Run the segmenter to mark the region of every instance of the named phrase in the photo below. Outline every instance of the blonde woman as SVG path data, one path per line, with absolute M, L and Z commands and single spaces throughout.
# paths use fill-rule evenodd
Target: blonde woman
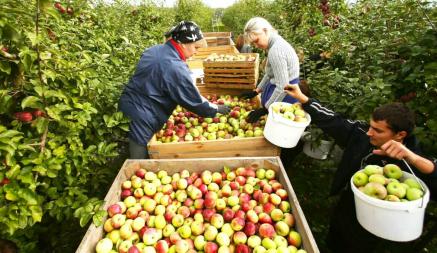
M 244 98 L 251 98 L 261 93 L 262 108 L 252 111 L 248 117 L 248 122 L 256 122 L 262 116 L 268 113 L 268 107 L 274 102 L 282 101 L 283 102 L 294 103 L 298 101 L 289 95 L 284 91 L 284 87 L 289 84 L 299 84 L 299 59 L 293 47 L 278 34 L 278 33 L 266 19 L 259 17 L 254 17 L 247 22 L 244 29 L 244 34 L 247 40 L 256 47 L 265 50 L 267 54 L 267 62 L 264 76 L 257 86 L 255 90 L 240 94 Z

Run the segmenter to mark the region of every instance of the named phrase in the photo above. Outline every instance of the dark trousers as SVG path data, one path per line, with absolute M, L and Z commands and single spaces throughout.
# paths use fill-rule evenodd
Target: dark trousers
M 149 159 L 148 148 L 147 150 L 147 145 L 145 146 L 141 145 L 130 139 L 129 140 L 129 145 L 130 159 Z

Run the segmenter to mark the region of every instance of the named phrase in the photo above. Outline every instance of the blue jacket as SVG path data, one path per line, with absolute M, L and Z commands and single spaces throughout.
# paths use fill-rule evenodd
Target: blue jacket
M 119 109 L 131 119 L 130 126 L 129 138 L 141 145 L 146 145 L 155 133 L 160 130 L 178 104 L 190 111 L 205 117 L 214 117 L 217 111 L 217 106 L 208 102 L 205 98 L 201 96 L 190 75 L 190 71 L 186 63 L 182 61 L 178 53 L 172 44 L 169 41 L 164 44 L 155 46 L 145 50 L 142 55 L 135 71 L 129 82 L 125 87 L 119 102 Z

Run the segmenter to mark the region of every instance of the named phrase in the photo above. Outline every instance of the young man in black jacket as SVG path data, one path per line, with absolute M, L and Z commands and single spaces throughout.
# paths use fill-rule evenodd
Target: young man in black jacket
M 344 153 L 334 177 L 331 190 L 331 195 L 340 194 L 340 198 L 337 205 L 334 209 L 330 222 L 330 228 L 328 236 L 328 244 L 333 253 L 343 253 L 374 252 L 387 241 L 377 237 L 365 230 L 357 221 L 355 211 L 354 198 L 349 181 L 353 174 L 365 164 L 374 164 L 382 166 L 388 163 L 395 163 L 405 171 L 409 171 L 402 159 L 409 163 L 415 174 L 424 181 L 430 190 L 431 199 L 437 199 L 437 179 L 436 160 L 428 159 L 422 156 L 417 140 L 412 133 L 414 126 L 414 115 L 407 107 L 400 103 L 392 103 L 376 108 L 369 123 L 344 119 L 338 114 L 324 107 L 317 101 L 304 95 L 297 85 L 289 85 L 284 88 L 288 94 L 296 99 L 302 104 L 305 111 L 310 114 L 313 123 L 335 139 L 336 143 L 344 148 Z

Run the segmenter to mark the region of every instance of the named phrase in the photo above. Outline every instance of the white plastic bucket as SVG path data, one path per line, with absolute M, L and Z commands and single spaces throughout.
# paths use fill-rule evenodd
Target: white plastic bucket
M 283 102 L 273 102 L 269 108 L 269 112 L 266 123 L 264 129 L 264 136 L 268 141 L 277 146 L 285 148 L 291 148 L 296 146 L 305 129 L 311 122 L 311 118 L 309 114 L 305 114 L 307 121 L 305 122 L 295 122 L 288 119 L 283 118 L 282 116 L 278 115 L 272 111 L 272 106 L 279 103 L 288 104 Z
M 362 226 L 371 233 L 379 237 L 389 240 L 401 242 L 410 241 L 419 238 L 422 232 L 425 210 L 429 201 L 430 195 L 428 187 L 424 183 L 424 182 L 417 178 L 417 180 L 421 183 L 425 190 L 423 198 L 417 200 L 405 202 L 391 202 L 370 197 L 359 190 L 353 183 L 353 176 L 350 181 L 354 195 L 357 219 Z M 404 171 L 403 176 L 399 181 L 403 181 L 407 178 L 414 178 L 413 175 Z
M 317 159 L 323 160 L 327 158 L 334 143 L 333 141 L 321 140 L 319 147 L 317 144 L 316 144 L 306 140 L 303 148 L 303 152 L 308 156 L 312 158 Z

